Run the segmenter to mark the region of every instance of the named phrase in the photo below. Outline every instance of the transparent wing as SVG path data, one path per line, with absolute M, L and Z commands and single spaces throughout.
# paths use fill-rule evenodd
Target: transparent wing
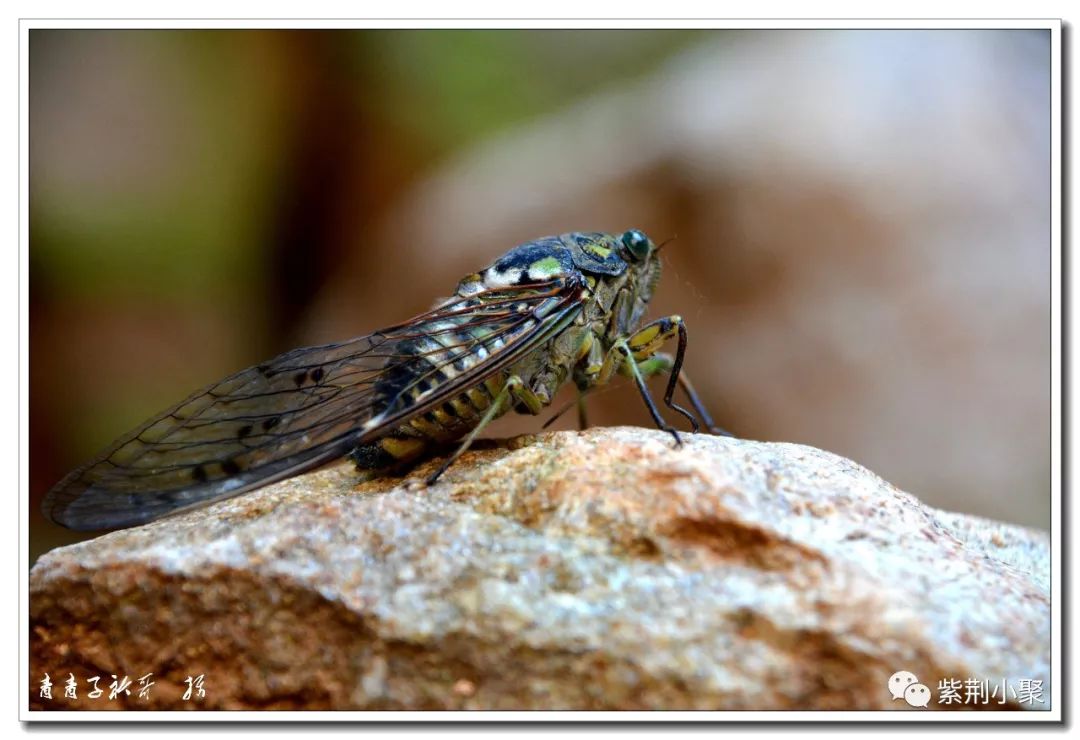
M 546 282 L 488 291 L 454 299 L 403 324 L 344 342 L 293 350 L 206 387 L 113 443 L 95 460 L 72 472 L 49 492 L 42 507 L 51 520 L 74 529 L 98 529 L 128 526 L 243 492 L 319 466 L 346 454 L 354 446 L 380 437 L 411 416 L 423 413 L 516 360 L 565 327 L 581 309 L 581 286 L 566 278 Z

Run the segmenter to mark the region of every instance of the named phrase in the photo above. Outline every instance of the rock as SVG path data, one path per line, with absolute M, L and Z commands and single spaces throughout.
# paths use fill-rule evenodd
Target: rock
M 942 679 L 985 680 L 990 689 L 1041 680 L 1041 703 L 1007 693 L 1005 708 L 1050 708 L 1049 538 L 1043 533 L 931 509 L 849 460 L 806 446 L 688 434 L 679 450 L 663 432 L 624 427 L 550 433 L 487 445 L 466 455 L 432 488 L 420 483 L 435 463 L 424 463 L 406 478 L 361 479 L 344 463 L 189 513 L 51 551 L 30 572 L 32 708 L 375 709 L 912 709 L 887 690 L 891 674 L 909 670 L 938 697 Z M 107 700 L 112 675 L 131 678 L 130 694 Z M 187 678 L 201 675 L 206 696 L 182 700 Z M 146 699 L 137 697 L 138 678 L 150 673 L 153 684 Z M 62 698 L 69 673 L 77 682 L 77 700 Z M 45 672 L 53 683 L 53 699 L 39 697 Z M 988 702 L 967 708 L 999 708 L 1000 690 Z M 89 699 L 92 676 L 106 695 Z

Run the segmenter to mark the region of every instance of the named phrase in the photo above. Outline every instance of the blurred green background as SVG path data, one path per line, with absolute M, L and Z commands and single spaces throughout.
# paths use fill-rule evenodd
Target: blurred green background
M 850 457 L 934 506 L 1049 527 L 1049 34 L 1030 31 L 91 31 L 33 30 L 30 36 L 30 448 L 31 556 L 82 537 L 46 523 L 38 510 L 45 490 L 120 434 L 204 384 L 290 348 L 362 334 L 417 313 L 514 244 L 553 232 L 643 228 L 657 240 L 677 235 L 654 311 L 686 316 L 691 336 L 689 368 L 719 423 L 744 437 L 813 444 Z M 629 388 L 597 398 L 592 422 L 652 425 Z M 521 418 L 500 422 L 496 435 L 535 430 L 541 421 Z

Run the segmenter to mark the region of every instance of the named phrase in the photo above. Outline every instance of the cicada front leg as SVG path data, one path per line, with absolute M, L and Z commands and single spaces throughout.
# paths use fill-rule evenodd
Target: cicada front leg
M 677 382 L 687 397 L 704 426 L 713 434 L 724 436 L 734 436 L 716 424 L 708 412 L 685 371 L 681 370 L 677 376 Z M 674 357 L 668 353 L 658 352 L 651 357 L 638 363 L 638 368 L 645 377 L 671 372 L 674 365 Z
M 690 422 L 695 432 L 699 431 L 700 425 L 696 416 L 672 400 L 677 383 L 681 385 L 708 428 L 715 433 L 728 434 L 714 425 L 689 380 L 684 377 L 681 369 L 687 343 L 687 334 L 685 324 L 679 315 L 675 315 L 655 320 L 630 336 L 616 341 L 607 353 L 598 368 L 594 363 L 587 364 L 582 373 L 592 377 L 591 385 L 602 386 L 609 382 L 612 375 L 617 372 L 634 380 L 658 428 L 671 432 L 677 443 L 682 444 L 677 431 L 662 419 L 644 383 L 645 377 L 664 372 L 671 373 L 664 397 L 665 405 L 686 417 Z M 666 342 L 676 336 L 679 340 L 675 357 L 656 351 Z

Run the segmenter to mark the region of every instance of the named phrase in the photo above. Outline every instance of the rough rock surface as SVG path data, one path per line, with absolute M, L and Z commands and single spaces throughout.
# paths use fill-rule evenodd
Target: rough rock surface
M 803 446 L 688 434 L 681 450 L 663 433 L 633 428 L 607 428 L 521 438 L 470 452 L 432 488 L 420 483 L 434 463 L 424 464 L 407 477 L 361 481 L 346 463 L 183 515 L 52 551 L 31 572 L 31 706 L 36 708 L 671 709 L 911 709 L 891 696 L 886 685 L 894 671 L 911 671 L 936 694 L 940 679 L 1041 680 L 1049 709 L 1050 615 L 1048 537 L 1031 530 L 935 511 L 845 458 Z M 132 679 L 130 696 L 87 698 L 89 676 L 99 676 L 106 694 L 113 675 Z M 204 675 L 205 698 L 182 702 L 186 676 Z M 39 698 L 40 680 L 47 671 L 55 687 L 52 701 Z M 78 680 L 78 700 L 63 699 L 63 684 L 70 674 Z M 139 699 L 135 680 L 151 672 L 150 698 Z

